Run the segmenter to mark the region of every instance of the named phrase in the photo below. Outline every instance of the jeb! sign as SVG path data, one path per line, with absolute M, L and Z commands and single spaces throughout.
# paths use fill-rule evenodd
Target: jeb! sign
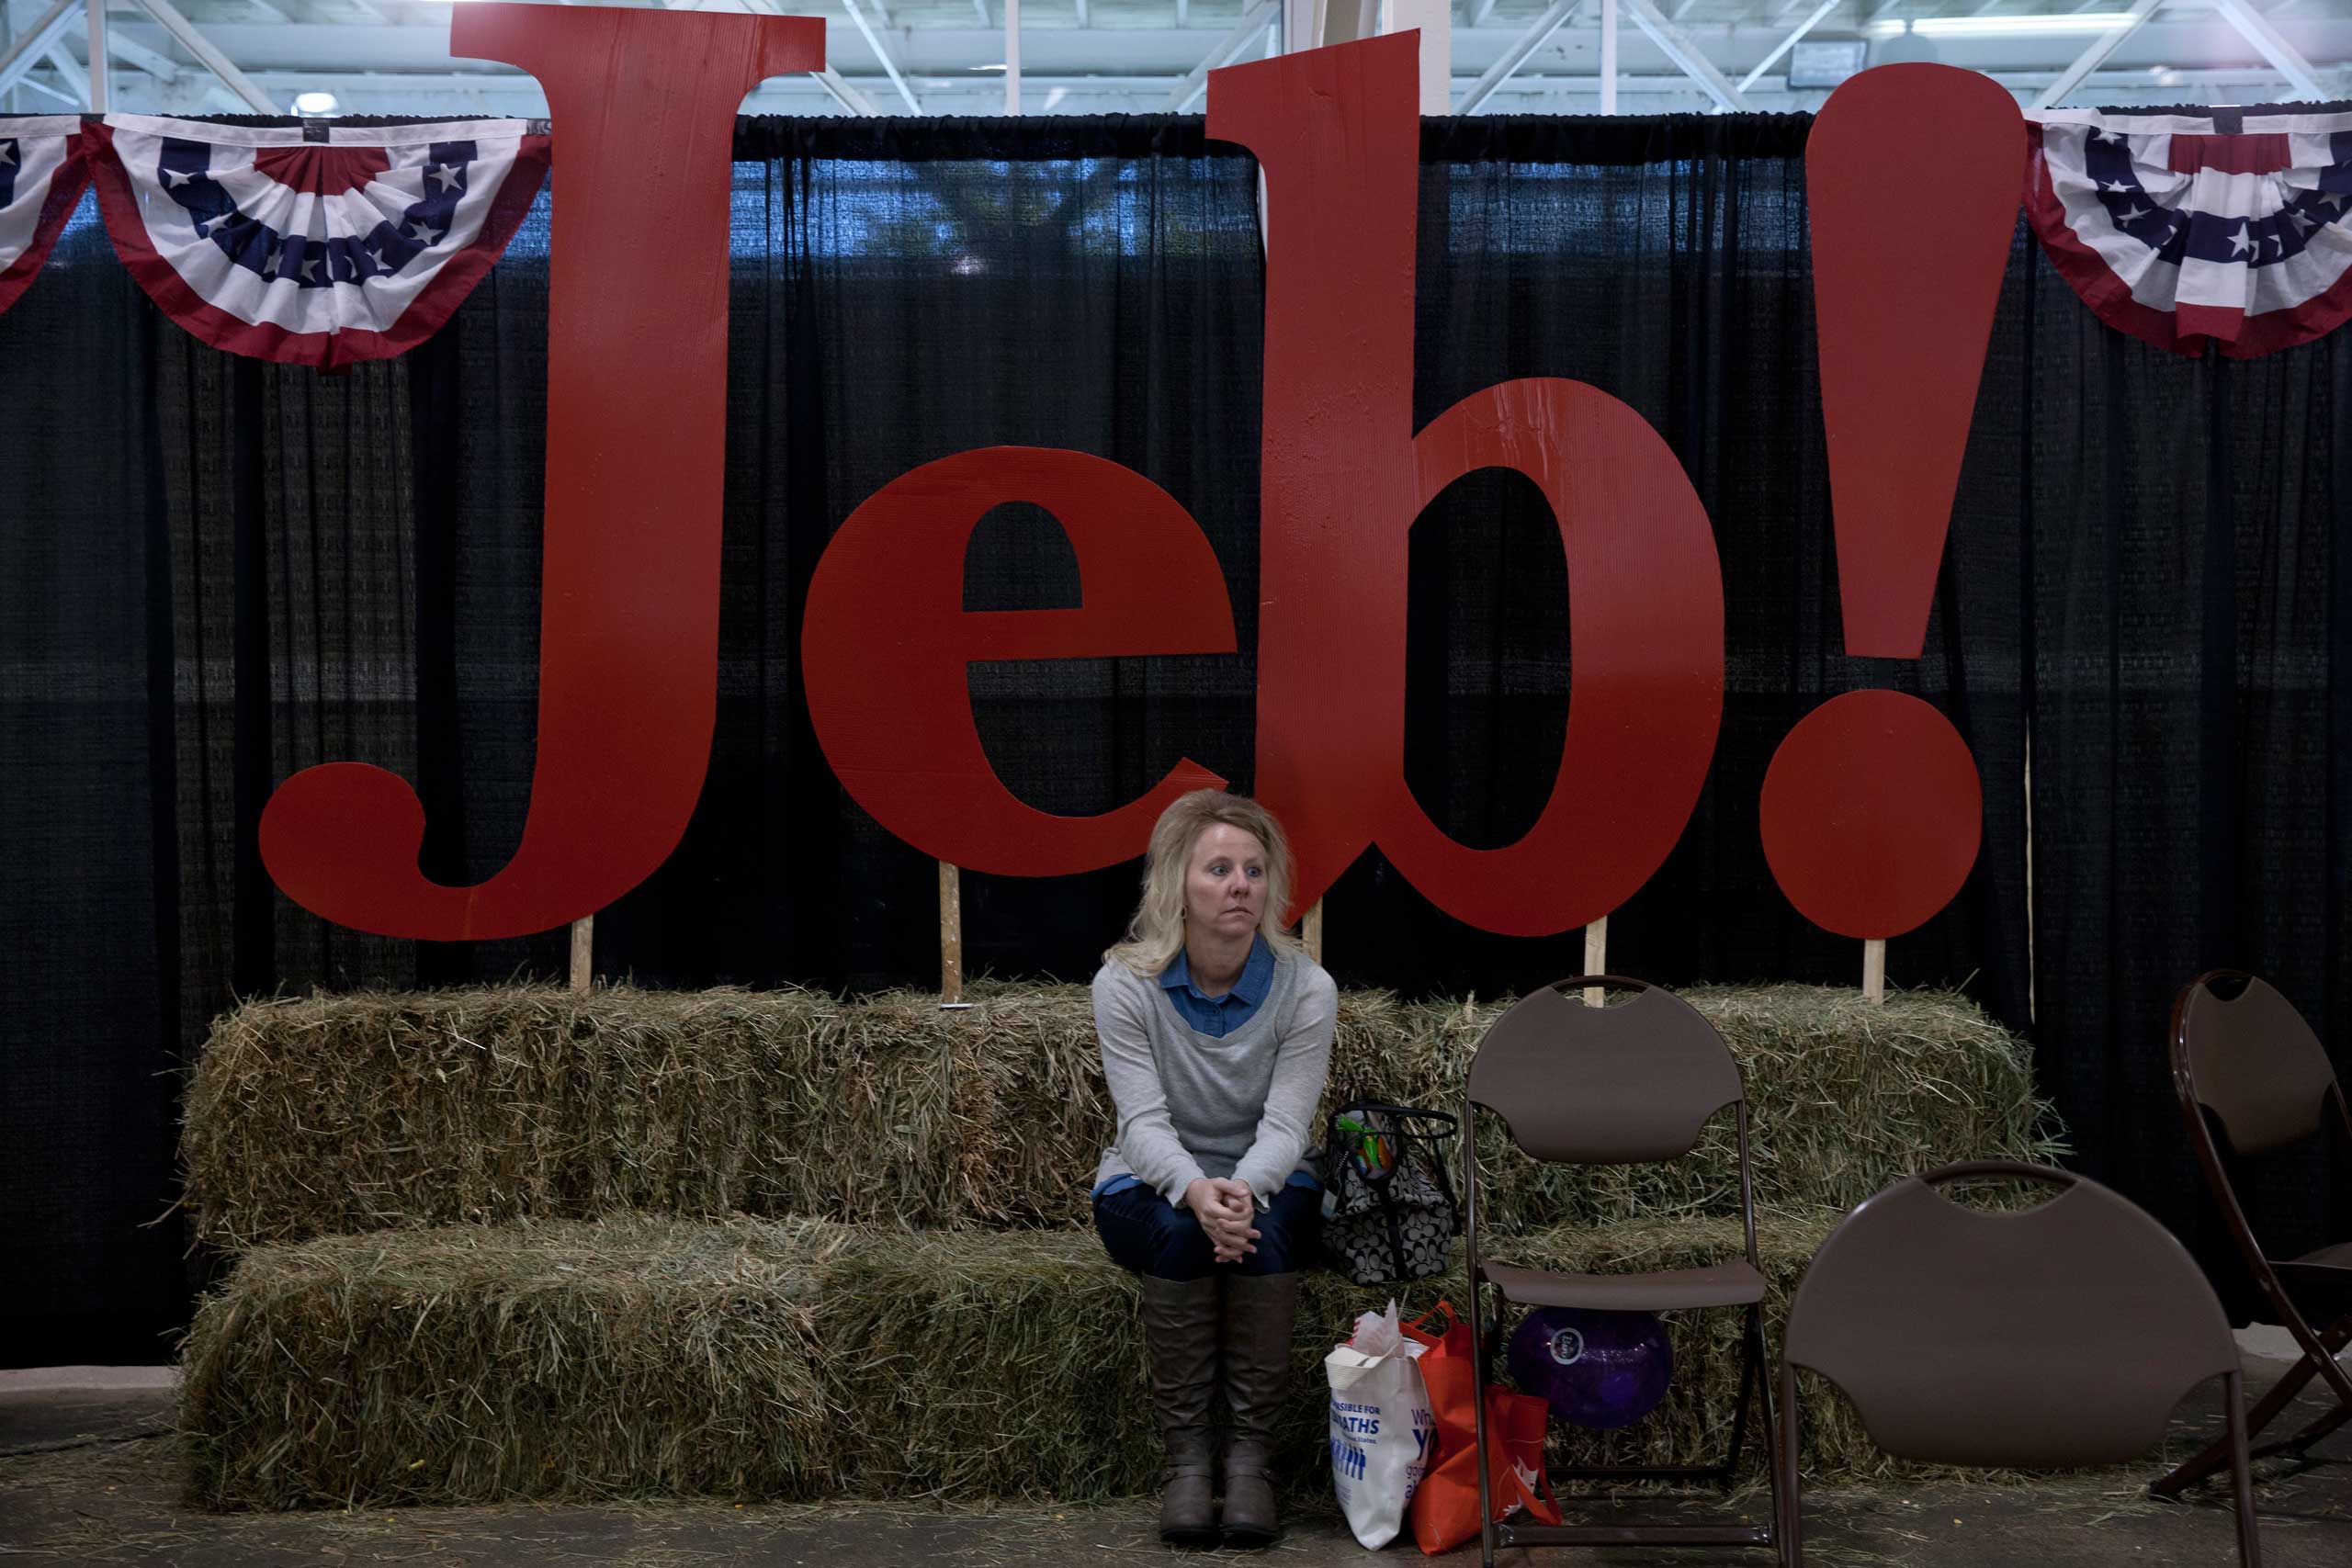
M 1677 459 L 1636 412 L 1586 384 L 1544 378 L 1498 382 L 1413 430 L 1410 398 L 1419 144 L 1416 39 L 1398 34 L 1212 73 L 1207 133 L 1248 148 L 1265 172 L 1268 218 L 1256 790 L 1294 835 L 1302 910 L 1373 843 L 1428 897 L 1464 921 L 1504 933 L 1551 933 L 1605 915 L 1655 872 L 1686 823 L 1710 763 L 1722 705 L 1724 604 L 1710 522 Z M 481 886 L 445 887 L 419 873 L 423 809 L 406 783 L 373 766 L 332 762 L 288 779 L 263 816 L 260 848 L 272 876 L 298 903 L 344 925 L 416 939 L 489 939 L 541 931 L 596 911 L 646 878 L 677 845 L 701 788 L 715 718 L 730 138 L 741 97 L 763 76 L 821 68 L 823 24 L 809 18 L 481 4 L 455 14 L 452 49 L 531 70 L 548 93 L 563 175 L 552 258 L 540 716 L 531 807 L 514 859 Z M 981 872 L 1079 873 L 1140 854 L 1154 818 L 1179 792 L 1223 781 L 1187 761 L 1143 796 L 1096 817 L 1061 818 L 1023 806 L 994 775 L 975 727 L 966 673 L 973 660 L 1233 651 L 1235 623 L 1208 540 L 1178 502 L 1132 469 L 1077 451 L 1002 447 L 960 452 L 900 476 L 854 511 L 812 578 L 801 646 L 814 728 L 842 785 L 884 826 L 932 856 Z M 1417 515 L 1447 484 L 1487 466 L 1524 473 L 1550 502 L 1567 566 L 1572 683 L 1564 750 L 1547 806 L 1523 839 L 1499 851 L 1464 849 L 1429 821 L 1403 780 L 1408 536 Z M 1012 501 L 1040 504 L 1067 530 L 1081 578 L 1078 609 L 988 613 L 961 608 L 965 547 L 982 515 Z

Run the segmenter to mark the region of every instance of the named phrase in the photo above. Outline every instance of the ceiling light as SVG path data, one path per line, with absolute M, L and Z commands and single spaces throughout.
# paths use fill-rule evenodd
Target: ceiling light
M 1940 63 L 1940 51 L 1932 40 L 1915 32 L 1899 31 L 1890 36 L 1880 39 L 1870 44 L 1872 63 L 1879 65 L 1915 62 Z
M 2083 12 L 2064 15 L 1989 16 L 1922 18 L 1909 22 L 1882 21 L 1865 23 L 1860 31 L 1872 38 L 1889 38 L 1907 31 L 1925 38 L 2019 38 L 2039 36 L 2102 34 L 2131 24 L 2135 19 L 2129 12 Z
M 299 94 L 292 102 L 296 115 L 306 118 L 316 118 L 333 116 L 338 111 L 339 104 L 334 95 L 324 91 L 311 91 Z

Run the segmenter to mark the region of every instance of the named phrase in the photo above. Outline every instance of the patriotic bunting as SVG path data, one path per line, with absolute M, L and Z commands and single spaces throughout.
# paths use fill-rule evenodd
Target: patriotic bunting
M 2027 210 L 2052 263 L 2095 313 L 2110 325 L 2175 352 L 2199 355 L 2210 341 L 2231 357 L 2253 357 L 2317 338 L 2352 316 L 2352 115 L 2246 115 L 2240 132 L 2216 135 L 2211 121 L 2199 117 L 2103 115 L 2085 110 L 2043 113 L 2033 127 Z
M 143 289 L 177 323 L 217 348 L 324 369 L 403 353 L 439 328 L 504 249 L 543 183 L 550 156 L 543 124 L 515 120 L 455 121 L 368 129 L 320 125 L 254 129 L 124 114 L 95 122 L 72 116 L 0 117 L 0 312 L 13 304 L 42 265 L 86 183 L 96 180 L 109 237 Z M 2205 117 L 2052 111 L 2032 117 L 2027 212 L 2052 263 L 2101 321 L 2174 352 L 2251 357 L 2320 337 L 2352 316 L 2352 115 L 2245 115 L 2243 129 L 2222 134 Z
M 331 127 L 245 128 L 119 114 L 86 132 L 103 215 L 117 252 L 146 293 L 179 325 L 213 346 L 254 357 L 327 368 L 402 354 L 439 328 L 503 252 L 539 189 L 548 162 L 548 139 L 520 120 L 443 122 L 370 129 Z
M 40 270 L 88 180 L 78 115 L 0 118 L 0 312 L 13 305 Z

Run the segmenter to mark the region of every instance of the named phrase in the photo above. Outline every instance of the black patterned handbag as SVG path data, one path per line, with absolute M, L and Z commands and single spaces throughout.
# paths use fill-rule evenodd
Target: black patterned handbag
M 1360 1286 L 1390 1283 L 1441 1275 L 1452 1266 L 1451 1239 L 1461 1233 L 1461 1210 L 1450 1179 L 1448 1150 L 1459 1129 L 1456 1117 L 1442 1112 L 1365 1100 L 1332 1111 L 1317 1169 L 1325 1191 L 1321 1243 L 1325 1266 Z

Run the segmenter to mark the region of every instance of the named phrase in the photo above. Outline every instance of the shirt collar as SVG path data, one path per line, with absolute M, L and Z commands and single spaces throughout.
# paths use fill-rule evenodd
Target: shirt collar
M 1274 964 L 1274 953 L 1261 933 L 1254 935 L 1250 953 L 1227 996 L 1252 1007 L 1261 1004 L 1269 991 Z M 1204 1001 L 1225 999 L 1208 998 L 1192 985 L 1187 953 L 1181 946 L 1170 964 L 1161 972 L 1158 982 L 1163 989 L 1188 988 Z
M 1230 993 L 1252 1007 L 1261 1004 L 1269 991 L 1274 965 L 1274 954 L 1262 934 L 1253 936 L 1251 953 Z

